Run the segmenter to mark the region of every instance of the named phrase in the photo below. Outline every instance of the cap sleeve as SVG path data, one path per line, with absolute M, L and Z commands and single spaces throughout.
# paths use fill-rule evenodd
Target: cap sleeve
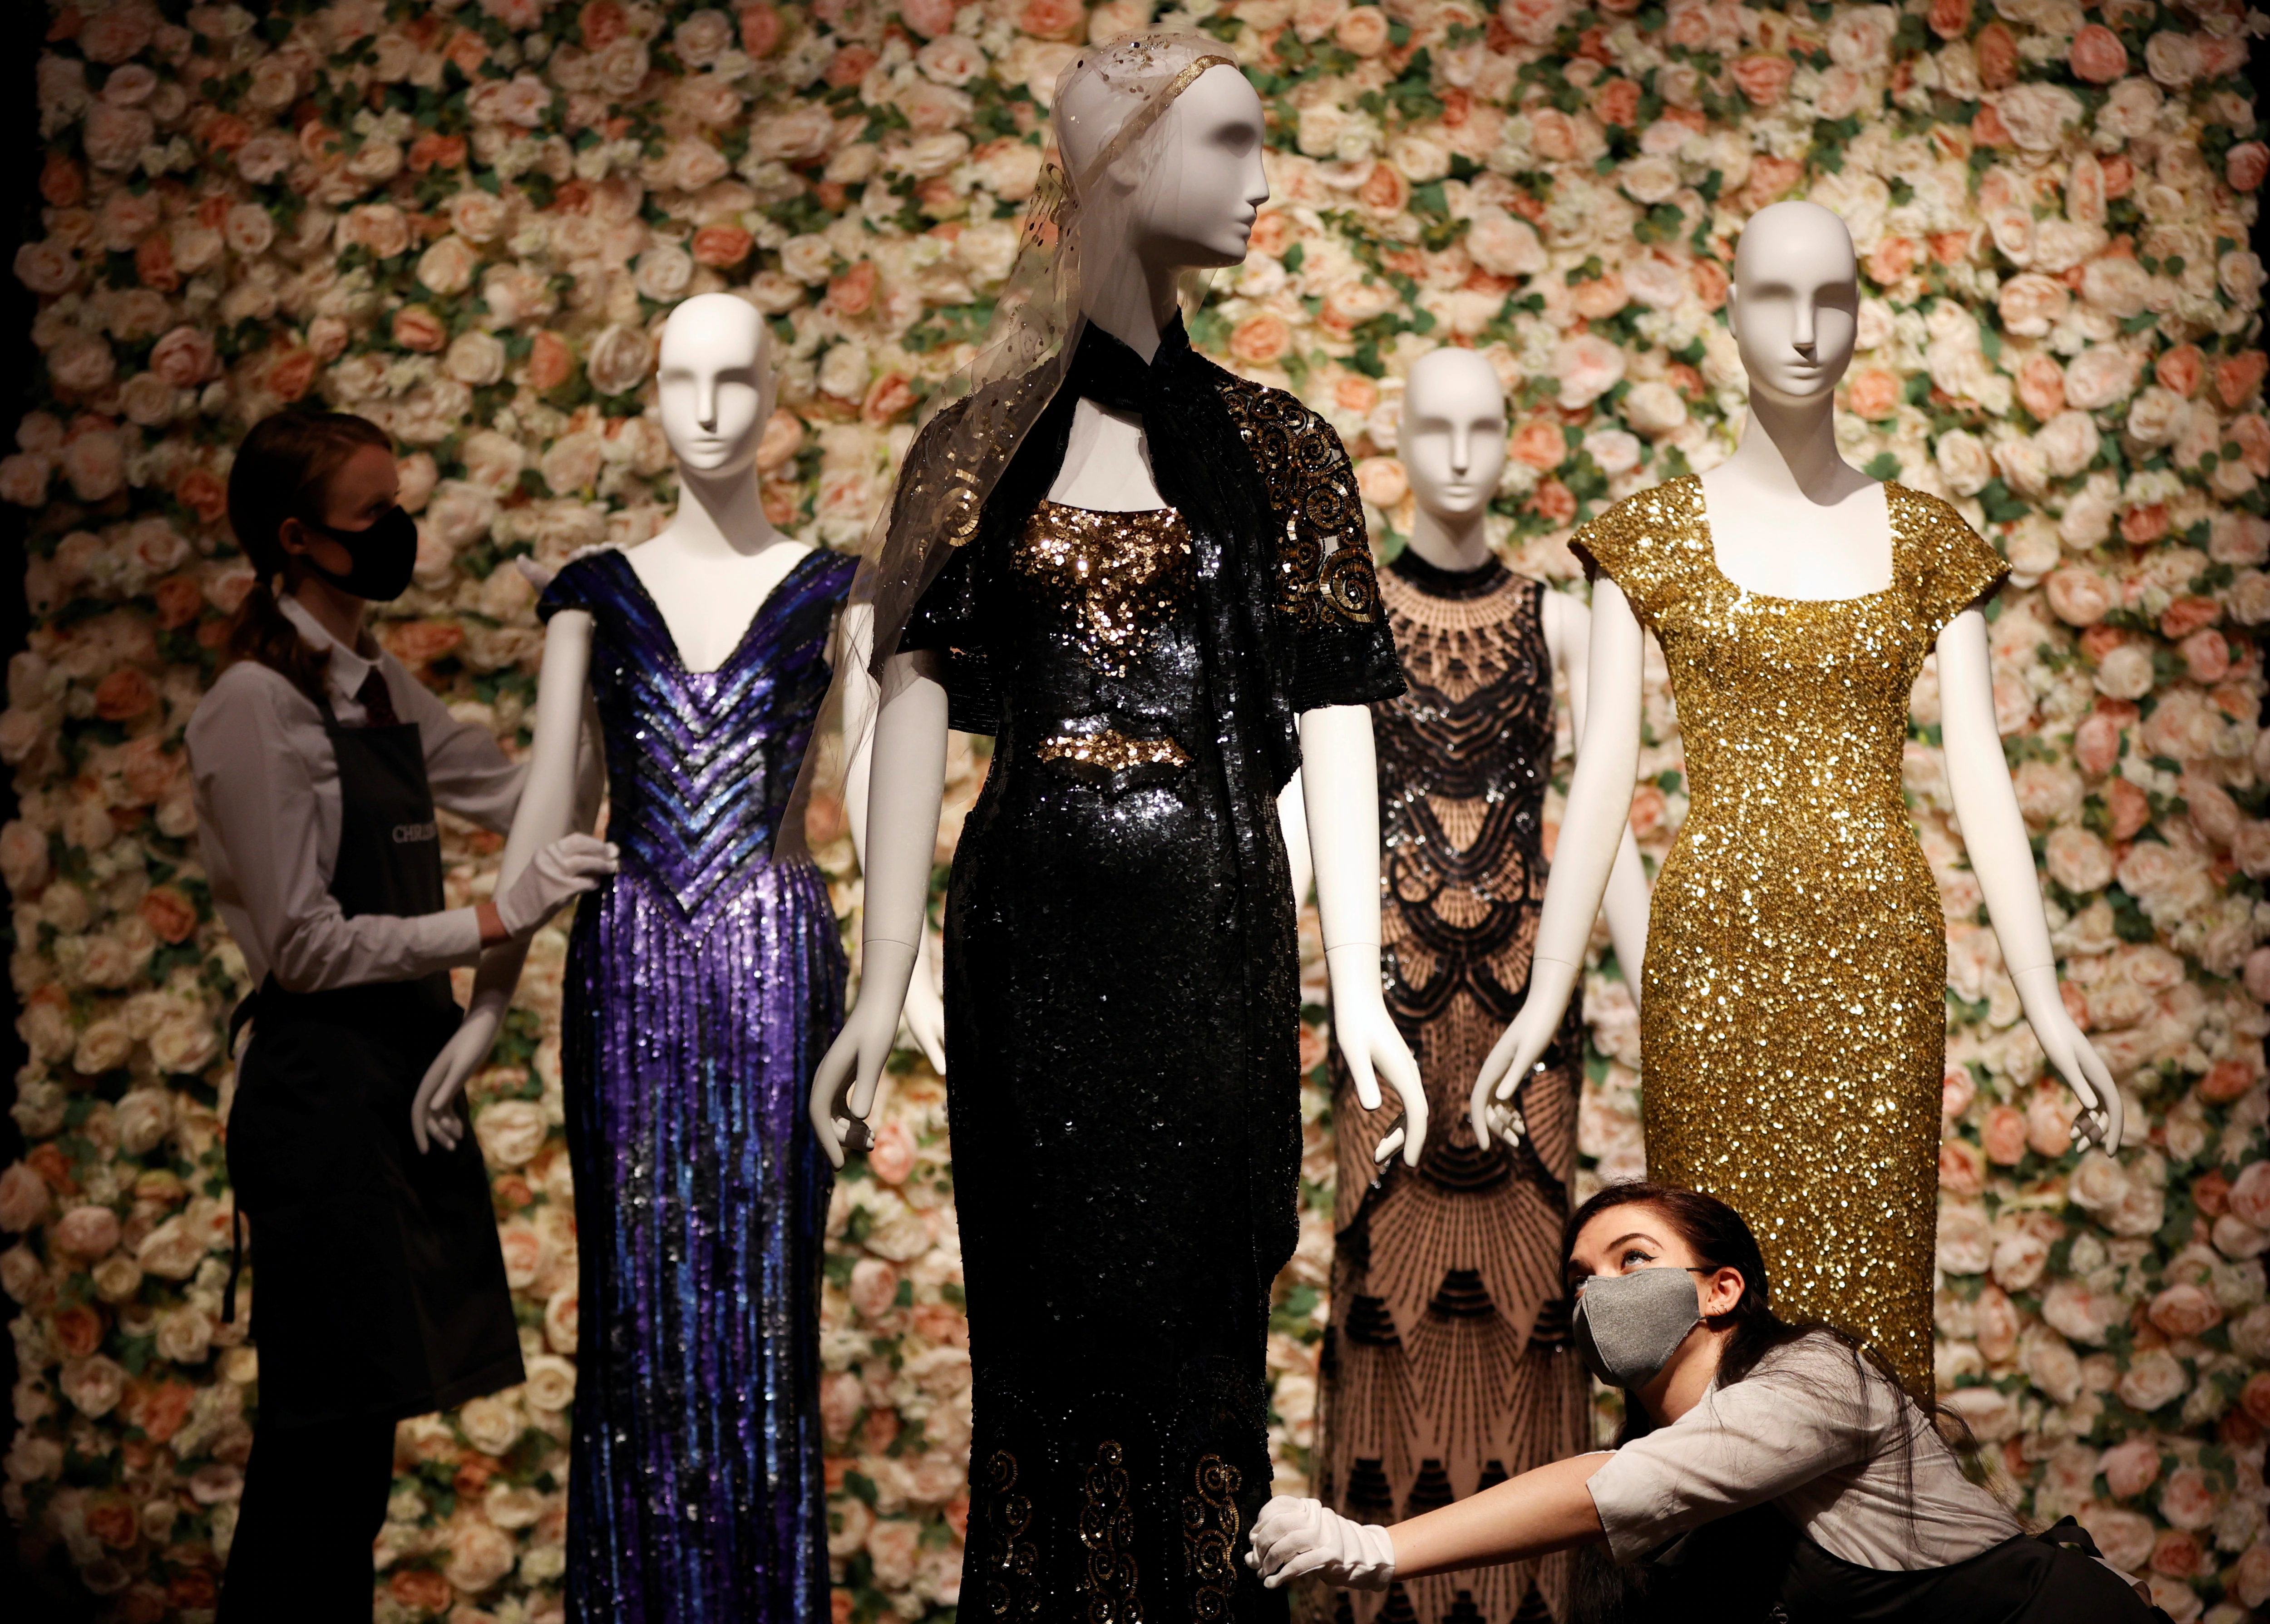
M 1673 599 L 1709 538 L 1702 522 L 1700 482 L 1688 475 L 1626 499 L 1579 528 L 1567 544 L 1584 567 L 1590 582 L 1605 575 L 1617 585 L 1640 620 L 1652 625 Z
M 1918 620 L 1932 637 L 1967 609 L 1982 605 L 1999 591 L 2009 575 L 2009 565 L 1947 501 L 1895 485 L 1886 486 L 1897 536 L 1909 550 L 1908 578 L 1913 582 Z
M 1400 661 L 1381 600 L 1358 486 L 1345 447 L 1330 424 L 1292 396 L 1225 373 L 1220 384 L 1223 404 L 1252 456 L 1275 515 L 1284 526 L 1275 566 L 1280 608 L 1291 629 L 1287 700 L 1294 711 L 1391 699 L 1406 690 Z
M 547 622 L 563 610 L 593 611 L 594 567 L 590 557 L 577 556 L 565 564 L 541 592 L 535 608 L 539 619 Z
M 956 730 L 983 735 L 998 733 L 999 708 L 983 625 L 984 530 L 976 540 L 953 548 L 940 571 L 918 598 L 897 645 L 901 651 L 931 650 L 944 656 L 950 724 Z

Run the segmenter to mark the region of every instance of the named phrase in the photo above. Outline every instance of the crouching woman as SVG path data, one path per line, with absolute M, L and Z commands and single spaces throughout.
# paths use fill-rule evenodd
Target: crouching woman
M 1565 1257 L 1577 1285 L 1576 1344 L 1598 1376 L 1625 1390 L 1628 1422 L 1618 1449 L 1560 1461 L 1391 1528 L 1354 1524 L 1310 1500 L 1278 1497 L 1257 1518 L 1248 1560 L 1273 1588 L 1308 1573 L 1345 1587 L 1385 1591 L 1399 1581 L 1588 1547 L 1573 1615 L 1578 1624 L 1759 1624 L 1776 1616 L 1793 1624 L 2145 1624 L 2167 1618 L 2097 1556 L 2087 1533 L 2070 1521 L 2029 1537 L 1991 1493 L 1970 1480 L 1932 1413 L 1906 1393 L 1884 1365 L 1833 1328 L 1785 1323 L 1773 1313 L 1758 1244 L 1742 1217 L 1719 1200 L 1684 1190 L 1635 1183 L 1609 1186 L 1572 1217 Z

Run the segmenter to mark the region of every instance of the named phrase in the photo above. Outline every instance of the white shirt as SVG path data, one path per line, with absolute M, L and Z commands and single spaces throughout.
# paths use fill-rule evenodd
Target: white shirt
M 367 915 L 347 919 L 329 891 L 338 859 L 343 809 L 336 760 L 319 708 L 278 671 L 242 660 L 226 670 L 202 700 L 187 729 L 202 854 L 215 905 L 243 954 L 256 985 L 271 970 L 287 990 L 307 992 L 354 984 L 407 980 L 478 959 L 479 923 L 471 907 L 414 916 Z M 437 697 L 382 650 L 374 657 L 340 644 L 293 598 L 279 605 L 309 643 L 330 650 L 327 687 L 334 715 L 344 728 L 363 725 L 367 716 L 354 695 L 374 667 L 382 674 L 397 717 L 419 727 L 427 775 L 436 804 L 498 833 L 508 831 L 526 771 L 508 761 L 488 730 L 453 718 Z
M 1873 1369 L 1860 1376 L 1851 1351 L 1835 1339 L 1817 1333 L 1769 1352 L 1742 1381 L 1711 1391 L 1680 1420 L 1618 1449 L 1589 1484 L 1614 1561 L 1624 1564 L 1706 1523 L 1769 1501 L 1827 1553 L 1853 1564 L 1881 1570 L 1918 1570 L 1961 1562 L 2023 1531 L 1999 1501 L 1963 1476 L 1956 1458 L 1922 1414 Z

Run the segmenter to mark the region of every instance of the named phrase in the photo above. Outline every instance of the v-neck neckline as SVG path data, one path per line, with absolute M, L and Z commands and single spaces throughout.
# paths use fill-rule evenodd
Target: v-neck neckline
M 736 643 L 716 666 L 697 671 L 688 665 L 660 604 L 632 564 L 625 549 L 612 550 L 629 580 L 653 615 L 671 662 L 683 675 L 692 678 L 717 676 L 734 664 L 746 650 L 768 609 L 790 582 L 813 560 L 825 556 L 830 550 L 816 545 L 810 548 L 776 581 L 753 608 L 747 623 Z
M 1902 530 L 1894 480 L 1877 481 L 1885 505 L 1891 576 L 1884 587 L 1862 594 L 1821 597 L 1794 597 L 1756 591 L 1734 580 L 1718 563 L 1715 530 L 1710 519 L 1706 489 L 1699 474 L 1688 476 L 1694 481 L 1696 522 L 1702 532 L 1702 553 L 1713 578 L 1739 597 L 1764 603 L 1830 608 L 1869 604 L 1889 596 L 1901 586 Z

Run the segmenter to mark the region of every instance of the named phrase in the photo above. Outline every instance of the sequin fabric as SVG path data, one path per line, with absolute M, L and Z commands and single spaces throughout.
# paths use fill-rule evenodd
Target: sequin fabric
M 545 592 L 539 612 L 582 609 L 595 617 L 590 676 L 606 740 L 611 837 L 623 850 L 620 872 L 577 910 L 568 968 L 562 1064 L 578 1220 L 580 1330 L 568 1531 L 567 1616 L 578 1624 L 713 1624 L 827 1617 L 829 1580 L 818 1391 L 820 1264 L 831 1176 L 812 1138 L 804 1101 L 812 1068 L 841 1023 L 846 967 L 825 881 L 808 858 L 774 864 L 765 857 L 829 680 L 825 646 L 852 573 L 851 560 L 820 551 L 798 562 L 758 611 L 739 646 L 716 672 L 686 671 L 658 612 L 619 552 L 571 561 Z
M 1235 1548 L 1270 1492 L 1265 1353 L 1269 1287 L 1297 1241 L 1299 987 L 1293 901 L 1273 799 L 1300 686 L 1318 703 L 1363 703 L 1401 687 L 1384 623 L 1287 614 L 1278 551 L 1287 530 L 1260 466 L 1220 402 L 1243 385 L 1191 352 L 1177 326 L 1150 367 L 1093 326 L 1065 391 L 1140 412 L 1166 510 L 1094 515 L 1044 501 L 1063 456 L 1072 398 L 1052 409 L 999 486 L 977 537 L 949 560 L 909 622 L 906 646 L 946 650 L 957 714 L 996 735 L 989 778 L 957 843 L 946 917 L 946 1047 L 956 1197 L 971 1334 L 974 1473 L 961 1604 L 969 1617 L 1162 1623 L 1282 1619 L 1285 1597 L 1263 1589 Z M 1336 439 L 1317 465 L 1349 478 Z M 1098 595 L 1116 607 L 1102 636 Z M 1359 506 L 1348 544 L 1363 548 Z
M 1420 1167 L 1375 1168 L 1373 1150 L 1400 1114 L 1391 1100 L 1367 1112 L 1336 1049 L 1332 1056 L 1338 1160 L 1337 1236 L 1313 1476 L 1317 1494 L 1342 1514 L 1369 1523 L 1398 1522 L 1589 1447 L 1589 1378 L 1571 1348 L 1559 1242 L 1570 1205 L 1583 1049 L 1580 1011 L 1571 1007 L 1558 1039 L 1517 1099 L 1527 1129 L 1517 1146 L 1478 1146 L 1468 1120 L 1468 1094 L 1481 1063 L 1524 1000 L 1547 875 L 1540 827 L 1554 744 L 1554 673 L 1540 619 L 1545 588 L 1493 562 L 1472 572 L 1441 571 L 1407 550 L 1379 576 L 1381 598 L 1404 665 L 1408 691 L 1372 706 L 1382 819 L 1386 1003 L 1418 1063 L 1428 1094 L 1431 1128 Z M 1509 1624 L 1518 1616 L 1566 1616 L 1568 1563 L 1553 1559 L 1394 1583 L 1387 1592 L 1306 1595 L 1308 1618 L 1413 1619 L 1433 1624 Z
M 1130 670 L 1127 656 L 1190 596 L 1193 582 L 1191 538 L 1179 515 L 1170 508 L 1145 513 L 1104 513 L 1043 501 L 1021 533 L 1013 553 L 1013 566 L 1059 606 L 1065 631 L 1090 667 L 1122 678 Z
M 1906 810 L 1901 778 L 1910 688 L 1944 625 L 1999 587 L 2007 567 L 1944 501 L 1888 483 L 1894 564 L 1891 587 L 1858 598 L 1800 602 L 1747 592 L 1717 570 L 1700 481 L 1688 476 L 1628 499 L 1577 532 L 1570 546 L 1613 579 L 1663 643 L 1685 739 L 1689 812 L 1654 890 L 1643 1001 L 1643 1124 L 1651 1176 L 1716 1194 L 1746 1214 L 1762 1243 L 1779 1312 L 1829 1319 L 1873 1341 L 1918 1391 L 1932 1383 L 1932 1284 L 1944 1032 L 1945 930 L 1939 894 Z

